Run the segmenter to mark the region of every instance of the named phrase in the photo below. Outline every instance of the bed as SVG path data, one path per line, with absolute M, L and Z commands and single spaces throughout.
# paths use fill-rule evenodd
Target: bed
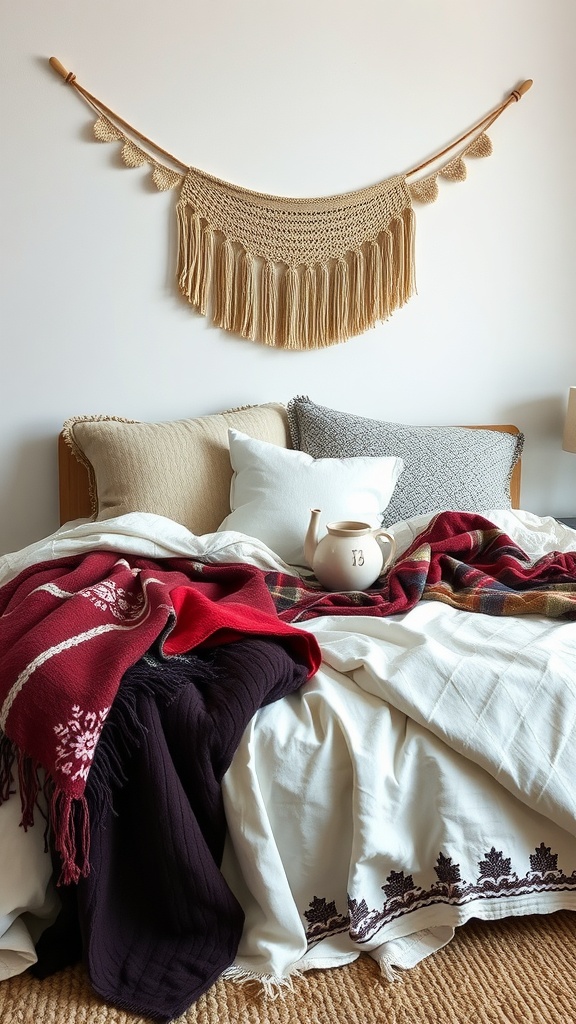
M 367 952 L 390 980 L 445 945 L 463 922 L 576 908 L 575 771 L 576 532 L 550 517 L 538 517 L 520 507 L 521 434 L 514 426 L 426 427 L 371 420 L 298 397 L 160 425 L 103 416 L 72 416 L 59 437 L 61 527 L 55 534 L 0 559 L 0 798 L 0 978 L 28 969 L 46 973 L 83 956 L 95 991 L 113 1004 L 161 1021 L 176 1017 L 220 976 L 256 981 L 273 994 L 300 971 L 337 968 Z M 317 505 L 326 519 L 357 518 L 388 530 L 397 546 L 393 566 L 365 592 L 323 591 L 302 556 L 309 509 Z

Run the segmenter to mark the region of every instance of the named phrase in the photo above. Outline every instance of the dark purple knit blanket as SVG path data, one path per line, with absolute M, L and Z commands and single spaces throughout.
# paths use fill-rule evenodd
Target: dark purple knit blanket
M 260 707 L 296 690 L 307 680 L 307 666 L 294 659 L 280 643 L 270 639 L 248 638 L 224 646 L 165 659 L 151 652 L 126 672 L 97 748 L 86 791 L 90 811 L 91 871 L 77 886 L 78 906 L 84 956 L 92 986 L 105 1000 L 134 1013 L 166 1022 L 183 1013 L 234 961 L 243 926 L 243 912 L 220 872 L 226 828 L 220 784 L 249 720 Z

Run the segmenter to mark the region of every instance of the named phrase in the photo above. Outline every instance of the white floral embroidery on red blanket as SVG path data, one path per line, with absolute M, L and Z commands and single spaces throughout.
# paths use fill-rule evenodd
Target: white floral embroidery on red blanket
M 81 778 L 86 781 L 90 769 L 95 749 L 107 715 L 109 711 L 109 706 L 97 712 L 83 710 L 75 704 L 72 708 L 72 717 L 65 725 L 59 724 L 53 728 L 60 741 L 56 748 L 57 757 L 56 762 L 59 771 L 75 780 Z
M 86 597 L 98 608 L 104 611 L 110 611 L 115 618 L 123 620 L 132 620 L 138 618 L 146 601 L 143 592 L 133 595 L 126 592 L 125 588 L 119 586 L 112 580 L 98 583 L 91 587 L 79 592 L 79 596 Z

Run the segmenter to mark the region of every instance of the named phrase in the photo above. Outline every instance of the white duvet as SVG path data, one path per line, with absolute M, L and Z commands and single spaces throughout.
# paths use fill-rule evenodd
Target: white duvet
M 409 967 L 448 941 L 458 926 L 472 916 L 488 919 L 576 908 L 576 625 L 533 616 L 511 618 L 468 613 L 428 600 L 407 613 L 389 618 L 328 616 L 303 623 L 320 642 L 324 661 L 318 674 L 300 691 L 258 712 L 249 725 L 223 784 L 230 833 L 222 870 L 245 909 L 246 925 L 232 975 L 256 977 L 274 985 L 299 970 L 339 965 L 369 951 L 389 976 L 396 967 Z M 252 562 L 264 568 L 287 569 L 265 545 L 233 532 L 197 537 L 163 517 L 133 514 L 100 524 L 80 523 L 0 560 L 0 586 L 31 563 L 101 547 L 156 558 L 180 555 L 226 562 Z M 33 938 L 58 908 L 41 823 L 25 833 L 17 827 L 18 797 L 0 807 L 0 979 L 23 970 L 35 961 Z M 534 558 L 552 550 L 576 549 L 576 531 L 526 512 L 493 510 L 486 514 Z M 400 554 L 428 521 L 420 517 L 394 527 Z

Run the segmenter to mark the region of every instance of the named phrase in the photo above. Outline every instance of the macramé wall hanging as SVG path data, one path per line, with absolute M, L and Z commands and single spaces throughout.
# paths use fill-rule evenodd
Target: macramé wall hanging
M 486 131 L 511 103 L 517 102 L 533 83 L 525 80 L 507 99 L 444 149 L 408 171 L 357 191 L 323 198 L 286 198 L 247 190 L 186 165 L 146 137 L 80 85 L 54 56 L 49 63 L 88 103 L 96 115 L 93 135 L 100 142 L 120 142 L 123 161 L 129 167 L 150 166 L 154 183 L 161 190 L 179 187 L 180 195 L 176 206 L 179 232 L 178 283 L 181 292 L 194 308 L 225 330 L 268 345 L 294 349 L 312 349 L 344 341 L 389 318 L 415 291 L 414 255 L 415 243 L 414 202 L 431 203 L 438 196 L 438 178 L 461 182 L 467 177 L 465 158 L 490 156 L 493 147 Z M 432 165 L 438 168 L 422 176 Z

